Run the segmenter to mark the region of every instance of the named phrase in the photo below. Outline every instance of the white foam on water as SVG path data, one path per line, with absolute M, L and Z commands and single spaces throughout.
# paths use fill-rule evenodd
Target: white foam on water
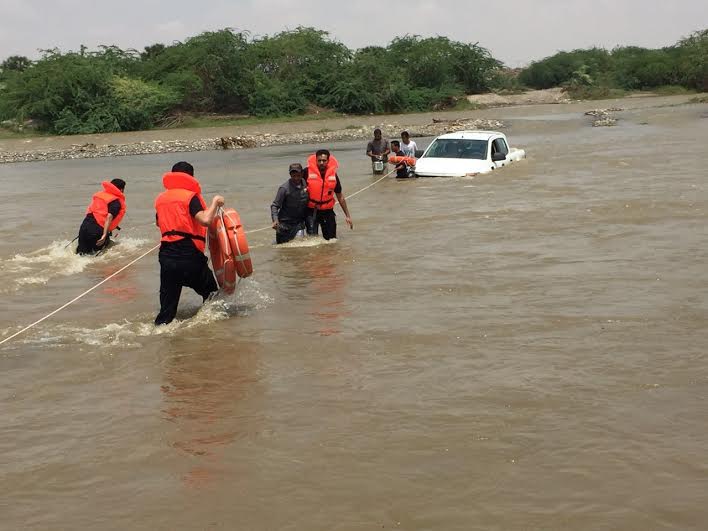
M 336 237 L 335 239 L 326 240 L 318 236 L 308 236 L 301 238 L 296 238 L 288 242 L 281 244 L 277 245 L 277 247 L 284 248 L 301 248 L 318 247 L 316 246 L 335 244 L 337 241 Z
M 142 347 L 141 339 L 159 336 L 175 336 L 183 331 L 208 326 L 212 323 L 229 319 L 233 317 L 246 317 L 269 306 L 273 301 L 272 296 L 263 289 L 258 282 L 251 279 L 246 279 L 240 282 L 236 295 L 228 296 L 221 294 L 203 304 L 193 315 L 182 318 L 180 316 L 189 313 L 190 309 L 179 311 L 177 319 L 168 325 L 154 326 L 154 314 L 142 314 L 136 322 L 125 319 L 120 322 L 108 323 L 97 328 L 92 328 L 60 324 L 52 326 L 40 327 L 37 334 L 18 338 L 17 341 L 26 345 L 56 346 L 83 345 L 94 347 L 117 347 L 124 349 Z M 2 336 L 6 337 L 16 330 L 4 330 Z M 110 349 L 107 354 L 113 354 Z
M 0 274 L 4 280 L 0 293 L 5 293 L 16 291 L 22 287 L 45 284 L 54 278 L 81 273 L 93 264 L 105 264 L 112 263 L 115 259 L 130 256 L 152 241 L 146 239 L 125 237 L 115 239 L 113 245 L 105 253 L 101 253 L 96 256 L 82 255 L 75 254 L 76 242 L 69 244 L 68 240 L 55 241 L 46 247 L 24 254 L 18 254 L 11 258 L 0 261 Z

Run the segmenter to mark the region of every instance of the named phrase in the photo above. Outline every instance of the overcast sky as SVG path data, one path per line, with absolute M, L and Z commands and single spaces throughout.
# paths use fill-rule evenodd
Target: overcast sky
M 384 45 L 396 36 L 411 34 L 426 36 L 442 35 L 464 42 L 477 42 L 510 66 L 519 66 L 562 50 L 599 46 L 611 48 L 618 44 L 657 47 L 672 44 L 692 31 L 708 28 L 708 0 L 402 0 L 393 2 L 302 0 L 112 0 L 0 0 L 0 61 L 11 55 L 39 56 L 38 50 L 59 47 L 62 51 L 77 50 L 82 43 L 92 49 L 101 44 L 140 49 L 149 44 L 180 41 L 205 31 L 227 27 L 248 31 L 253 35 L 269 35 L 301 25 L 326 30 L 334 38 L 355 49 L 371 44 Z

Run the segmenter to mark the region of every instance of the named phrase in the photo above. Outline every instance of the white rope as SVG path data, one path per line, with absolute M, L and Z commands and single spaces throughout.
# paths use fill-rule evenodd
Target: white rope
M 370 188 L 395 172 L 396 171 L 395 169 L 390 172 L 379 179 L 373 183 L 358 191 L 350 195 L 345 197 L 345 199 L 349 199 Z
M 62 306 L 45 316 L 12 335 L 0 341 L 0 345 L 1 345 L 28 330 L 52 316 L 80 299 L 100 286 L 137 262 L 152 252 L 160 246 L 158 244 L 146 252 L 106 278 Z
M 0 340 L 0 346 L 36 326 L 82 298 L 130 267 L 134 264 L 160 247 L 160 244 L 158 244 L 101 281 L 63 305 L 45 316 L 6 338 Z M 345 198 L 348 199 L 370 188 L 392 174 L 395 170 L 391 171 L 373 183 Z M 246 232 L 247 234 L 258 232 L 272 228 L 271 225 Z

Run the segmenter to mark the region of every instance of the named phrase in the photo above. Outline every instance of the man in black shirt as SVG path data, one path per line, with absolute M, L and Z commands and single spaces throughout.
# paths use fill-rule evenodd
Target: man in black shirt
M 272 226 L 276 231 L 276 243 L 279 244 L 287 242 L 295 238 L 299 231 L 303 231 L 305 227 L 305 218 L 308 200 L 308 194 L 307 187 L 303 178 L 303 169 L 301 163 L 294 163 L 289 166 L 290 179 L 280 186 L 271 207 Z

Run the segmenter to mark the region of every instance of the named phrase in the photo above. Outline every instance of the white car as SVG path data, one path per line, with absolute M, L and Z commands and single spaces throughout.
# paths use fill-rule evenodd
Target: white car
M 515 161 L 525 158 L 525 151 L 521 149 L 510 148 L 505 135 L 499 132 L 485 131 L 461 131 L 438 136 L 428 147 L 420 158 L 416 160 L 415 175 L 422 177 L 458 177 L 471 176 L 486 173 Z

